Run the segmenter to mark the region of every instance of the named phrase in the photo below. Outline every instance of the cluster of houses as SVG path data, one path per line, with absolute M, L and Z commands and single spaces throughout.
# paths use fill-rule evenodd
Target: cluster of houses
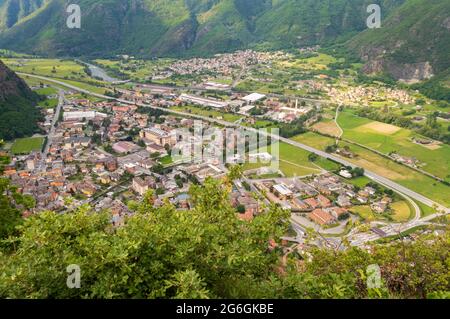
M 279 178 L 256 181 L 254 185 L 269 201 L 280 205 L 284 208 L 290 210 L 294 213 L 306 213 L 309 219 L 322 226 L 335 223 L 348 217 L 351 210 L 355 205 L 369 205 L 375 213 L 382 213 L 387 210 L 392 199 L 386 196 L 380 196 L 374 187 L 366 186 L 365 188 L 358 190 L 351 184 L 345 182 L 337 176 L 329 173 L 319 175 L 303 179 L 295 178 Z
M 409 166 L 416 167 L 416 168 L 420 166 L 420 162 L 414 157 L 409 157 L 401 155 L 395 152 L 391 152 L 393 153 L 390 153 L 390 157 L 396 161 L 400 163 L 402 163 Z
M 350 103 L 356 103 L 368 106 L 371 101 L 379 101 L 381 95 L 385 101 L 396 101 L 402 104 L 413 104 L 415 101 L 414 97 L 412 96 L 405 90 L 382 87 L 363 86 L 351 87 L 346 87 L 345 89 L 328 86 L 323 86 L 322 88 L 335 103 L 342 105 Z
M 223 178 L 228 170 L 220 163 L 209 161 L 182 163 L 158 170 L 153 169 L 161 164 L 161 159 L 168 156 L 174 146 L 185 138 L 187 143 L 188 136 L 177 136 L 177 128 L 189 129 L 194 126 L 194 120 L 164 115 L 159 119 L 161 124 L 153 123 L 154 118 L 144 113 L 137 112 L 137 106 L 108 101 L 91 102 L 87 100 L 69 99 L 63 105 L 59 119 L 48 137 L 48 144 L 45 150 L 27 155 L 14 157 L 12 163 L 5 167 L 4 173 L 22 193 L 32 195 L 36 200 L 35 213 L 43 210 L 64 211 L 88 202 L 97 210 L 110 209 L 113 225 L 121 225 L 125 217 L 133 213 L 126 207 L 129 200 L 138 200 L 152 190 L 155 206 L 162 205 L 168 201 L 180 209 L 190 209 L 188 190 L 192 183 L 202 183 L 208 178 Z M 230 196 L 230 202 L 239 212 L 238 217 L 248 220 L 259 212 L 259 204 L 244 187 L 236 187 Z
M 272 53 L 258 52 L 250 50 L 246 50 L 244 51 L 239 51 L 232 53 L 218 54 L 212 58 L 196 58 L 178 61 L 170 66 L 169 69 L 172 74 L 185 75 L 213 73 L 219 73 L 225 76 L 233 74 L 237 68 L 245 68 L 250 65 L 265 63 L 271 60 L 273 56 L 278 53 Z

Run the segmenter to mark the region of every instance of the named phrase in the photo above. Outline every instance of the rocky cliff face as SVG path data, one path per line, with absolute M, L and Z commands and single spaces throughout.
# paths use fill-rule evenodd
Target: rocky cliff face
M 412 83 L 430 78 L 434 75 L 438 75 L 450 69 L 450 2 L 446 0 L 417 0 L 413 1 L 407 1 L 401 6 L 394 10 L 392 14 L 382 21 L 381 28 L 368 30 L 357 35 L 347 43 L 350 50 L 357 52 L 365 64 L 363 70 L 367 73 L 388 73 L 398 80 Z
M 417 83 L 417 82 L 429 79 L 434 75 L 433 71 L 433 67 L 429 61 L 413 63 L 402 63 L 400 64 L 394 61 L 380 57 L 378 58 L 370 59 L 366 60 L 366 63 L 363 67 L 363 71 L 368 74 L 387 73 L 394 77 L 396 79 L 403 82 L 408 83 Z
M 34 92 L 29 88 L 27 84 L 12 71 L 0 60 L 0 101 L 6 101 L 13 97 L 21 97 L 29 99 L 35 100 L 36 97 Z

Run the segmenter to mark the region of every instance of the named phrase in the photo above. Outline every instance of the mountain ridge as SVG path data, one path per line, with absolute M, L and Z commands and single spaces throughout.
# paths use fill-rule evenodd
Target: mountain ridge
M 175 0 L 74 0 L 70 2 L 80 5 L 82 12 L 82 29 L 68 29 L 65 24 L 68 15 L 65 11 L 66 0 L 19 0 L 36 9 L 8 28 L 0 28 L 0 48 L 49 56 L 67 56 L 112 57 L 119 54 L 129 54 L 145 58 L 154 57 L 177 57 L 204 56 L 248 48 L 264 50 L 282 49 L 319 45 L 327 46 L 342 42 L 348 50 L 356 54 L 365 64 L 363 70 L 367 73 L 387 73 L 398 79 L 409 81 L 425 80 L 449 68 L 450 37 L 450 2 L 445 0 Z M 366 24 L 368 4 L 379 4 L 382 9 L 382 29 L 368 29 Z M 5 11 L 11 0 L 0 0 L 0 13 Z

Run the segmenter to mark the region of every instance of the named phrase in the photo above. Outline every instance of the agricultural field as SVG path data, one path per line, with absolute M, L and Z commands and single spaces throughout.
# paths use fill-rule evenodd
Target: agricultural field
M 57 92 L 57 89 L 63 89 L 64 87 L 49 81 L 42 80 L 34 78 L 27 76 L 21 76 L 22 79 L 31 87 L 40 87 L 41 85 L 42 84 L 47 85 L 49 89 L 55 89 L 55 92 Z M 37 90 L 37 91 L 41 90 L 45 90 L 46 88 L 38 89 Z M 41 93 L 37 92 L 40 94 L 44 94 L 46 93 Z
M 19 72 L 34 74 L 51 77 L 65 78 L 63 77 L 80 79 L 84 78 L 88 78 L 88 76 L 84 71 L 84 67 L 74 61 L 57 59 L 3 59 L 3 60 L 7 66 L 11 67 L 14 71 Z
M 103 87 L 99 87 L 99 86 L 83 82 L 70 80 L 64 80 L 66 79 L 62 80 L 59 80 L 59 81 L 75 86 L 79 88 L 93 92 L 99 94 L 104 94 L 108 89 Z
M 398 104 L 392 101 L 372 101 L 368 104 L 372 107 L 380 107 L 378 108 L 385 107 L 393 107 L 397 105 Z
M 320 53 L 315 56 L 307 58 L 304 58 L 287 61 L 283 61 L 279 62 L 279 65 L 286 68 L 297 68 L 305 70 L 323 70 L 328 69 L 328 65 L 337 61 L 336 58 L 326 54 Z
M 374 121 L 356 116 L 349 110 L 339 113 L 338 122 L 344 132 L 343 137 L 368 147 L 385 154 L 395 152 L 403 156 L 416 158 L 423 165 L 420 168 L 436 176 L 446 179 L 450 181 L 450 146 L 446 144 L 441 143 L 432 147 L 423 146 L 415 143 L 410 139 L 419 136 L 410 130 L 402 128 L 392 125 Z
M 26 138 L 16 139 L 11 148 L 11 152 L 16 155 L 21 154 L 27 154 L 33 151 L 40 151 L 42 147 L 44 142 L 44 138 L 42 137 L 29 137 L 31 138 Z
M 314 130 L 326 135 L 335 136 L 337 137 L 341 135 L 342 132 L 333 119 L 323 119 L 323 120 L 315 124 L 311 127 Z
M 361 147 L 343 142 L 338 143 L 341 147 L 348 146 L 350 150 L 359 156 L 352 159 L 345 158 L 346 160 L 366 169 L 370 170 L 380 175 L 390 179 L 446 206 L 450 206 L 450 187 L 414 170 Z M 311 132 L 309 132 L 292 138 L 294 140 L 322 150 L 327 146 L 335 143 L 334 139 Z
M 56 78 L 61 81 L 77 86 L 81 88 L 88 89 L 96 93 L 104 93 L 104 89 L 97 88 L 97 86 L 102 86 L 106 84 L 87 75 L 84 70 L 85 67 L 71 60 L 51 59 L 4 59 L 5 64 L 10 67 L 14 71 L 38 75 L 52 78 Z M 35 79 L 35 83 L 39 84 L 41 82 L 45 83 L 45 81 Z
M 328 137 L 312 132 L 306 132 L 306 133 L 295 136 L 291 138 L 293 140 L 297 142 L 312 146 L 320 150 L 323 150 L 328 146 L 335 143 L 335 139 Z

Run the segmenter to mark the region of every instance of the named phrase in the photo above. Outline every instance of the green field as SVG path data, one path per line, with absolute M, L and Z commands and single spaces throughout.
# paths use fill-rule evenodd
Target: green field
M 343 137 L 350 140 L 366 146 L 383 153 L 388 154 L 394 151 L 401 155 L 409 157 L 414 157 L 421 162 L 425 164 L 420 168 L 438 177 L 446 179 L 450 182 L 450 146 L 446 144 L 439 144 L 436 149 L 433 149 L 413 143 L 410 138 L 418 135 L 409 130 L 359 117 L 354 115 L 352 111 L 346 110 L 339 115 L 338 122 L 341 127 L 344 131 Z
M 72 61 L 67 60 L 53 59 L 4 59 L 5 64 L 12 68 L 14 71 L 39 75 L 51 77 L 57 77 L 62 78 L 67 77 L 84 78 L 88 78 L 87 74 L 84 71 L 84 67 Z
M 359 187 L 360 188 L 364 188 L 367 184 L 371 182 L 371 181 L 368 177 L 364 176 L 360 176 L 362 177 L 353 178 L 348 180 L 348 182 L 355 186 Z
M 390 179 L 446 206 L 450 206 L 450 187 L 414 170 L 361 147 L 340 141 L 340 147 L 348 146 L 352 152 L 358 155 L 356 158 L 350 159 L 346 158 L 346 160 L 366 169 L 370 170 L 380 175 Z M 292 139 L 310 146 L 323 150 L 325 146 L 335 143 L 334 139 L 310 132 L 296 136 Z
M 104 88 L 100 88 L 97 86 L 103 86 L 105 83 L 90 77 L 84 71 L 84 67 L 70 60 L 52 59 L 4 59 L 5 64 L 15 71 L 43 76 L 51 78 L 56 78 L 60 81 L 97 93 L 103 94 L 106 90 Z M 46 82 L 38 79 L 33 83 Z M 47 82 L 51 84 L 53 82 Z
M 196 106 L 188 105 L 190 106 L 183 106 L 171 107 L 171 110 L 179 111 L 197 115 L 214 118 L 221 118 L 226 121 L 230 122 L 234 122 L 240 119 L 242 116 L 230 113 L 221 112 L 216 110 L 211 109 L 211 110 L 204 108 Z
M 391 204 L 392 215 L 391 216 L 394 222 L 404 222 L 410 219 L 412 215 L 411 209 L 407 202 L 403 200 L 395 202 Z M 350 209 L 350 211 L 358 215 L 362 218 L 367 222 L 378 220 L 385 220 L 386 218 L 382 215 L 373 212 L 369 205 L 362 205 L 360 206 L 355 206 Z
M 416 201 L 415 202 L 419 207 L 421 211 L 421 217 L 425 217 L 433 214 L 436 213 L 435 209 L 431 207 L 425 205 L 420 202 Z
M 41 88 L 34 91 L 40 95 L 44 95 L 47 96 L 57 94 L 58 92 L 58 90 L 56 88 L 52 87 L 44 87 L 46 88 Z
M 33 151 L 40 151 L 42 147 L 44 141 L 44 137 L 37 137 L 35 138 L 23 138 L 15 140 L 15 141 L 11 148 L 11 152 L 14 154 L 27 154 Z
M 360 206 L 354 206 L 349 210 L 353 213 L 358 215 L 367 222 L 373 221 L 378 219 L 378 218 L 375 213 L 371 210 L 370 206 L 366 205 L 362 205 Z
M 332 170 L 337 168 L 338 165 L 326 159 L 319 158 L 316 162 L 312 163 L 308 159 L 309 152 L 283 142 L 279 144 L 279 168 L 286 177 L 302 176 L 321 173 L 323 169 L 328 170 Z M 244 163 L 244 170 L 248 170 L 257 168 L 267 166 L 267 163 Z M 269 145 L 268 149 L 260 149 L 259 152 L 271 152 L 271 148 Z
M 58 105 L 58 100 L 57 98 L 53 98 L 51 99 L 47 99 L 43 101 L 40 101 L 38 105 L 44 108 L 52 109 Z

